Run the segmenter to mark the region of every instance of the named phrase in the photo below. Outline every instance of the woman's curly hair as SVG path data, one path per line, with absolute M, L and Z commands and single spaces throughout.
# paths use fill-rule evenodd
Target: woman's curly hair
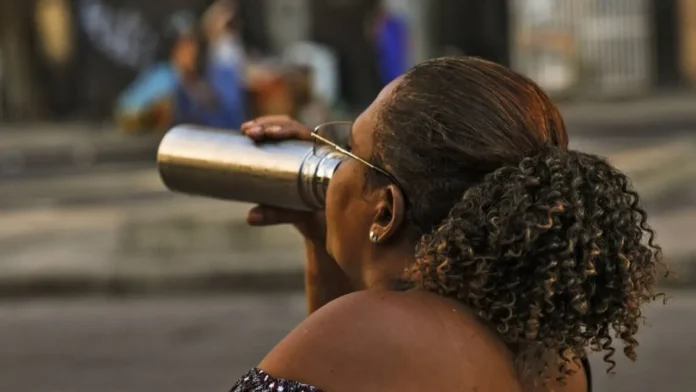
M 625 355 L 636 360 L 636 336 L 641 320 L 641 307 L 656 297 L 657 266 L 663 263 L 661 251 L 628 178 L 602 158 L 567 149 L 567 137 L 561 115 L 540 88 L 530 80 L 499 65 L 469 57 L 454 57 L 432 60 L 414 68 L 400 82 L 380 112 L 374 159 L 389 169 L 402 184 L 410 205 L 408 218 L 417 239 L 416 262 L 406 276 L 416 287 L 460 300 L 479 314 L 517 354 L 518 365 L 537 374 L 555 366 L 563 376 L 571 373 L 569 363 L 586 356 L 585 349 L 603 351 L 610 370 L 615 366 L 613 344 L 616 337 L 623 342 Z M 549 353 L 555 353 L 553 363 L 549 363 Z
M 559 352 L 559 369 L 566 375 L 568 360 L 584 357 L 585 348 L 606 352 L 605 359 L 614 368 L 612 331 L 623 341 L 625 355 L 635 361 L 637 342 L 635 338 L 641 319 L 641 306 L 655 298 L 656 262 L 661 260 L 661 250 L 653 241 L 654 234 L 646 222 L 646 214 L 638 205 L 638 195 L 631 189 L 627 177 L 596 156 L 549 147 L 536 156 L 523 159 L 519 165 L 503 167 L 486 176 L 483 182 L 469 189 L 443 222 L 430 234 L 423 236 L 417 247 L 417 261 L 412 271 L 418 287 L 460 300 L 477 311 L 480 316 L 496 329 L 505 342 L 522 349 L 521 355 L 539 355 L 549 351 Z

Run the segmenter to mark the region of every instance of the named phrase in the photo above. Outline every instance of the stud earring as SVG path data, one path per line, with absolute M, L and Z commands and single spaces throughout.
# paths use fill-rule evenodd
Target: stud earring
M 375 233 L 371 231 L 370 234 L 370 238 L 371 242 L 376 243 L 378 242 L 379 238 Z

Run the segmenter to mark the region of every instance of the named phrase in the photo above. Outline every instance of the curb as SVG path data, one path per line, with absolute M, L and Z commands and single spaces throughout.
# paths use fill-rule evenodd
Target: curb
M 16 150 L 0 149 L 0 175 L 11 176 L 19 176 L 42 171 L 54 171 L 69 168 L 87 168 L 99 164 L 117 164 L 146 162 L 155 163 L 160 138 L 150 137 L 144 138 L 130 139 L 115 143 L 87 142 L 76 141 L 72 144 L 52 147 L 34 148 L 20 148 Z
M 184 278 L 165 278 L 155 279 L 128 277 L 118 277 L 107 279 L 97 279 L 86 277 L 63 277 L 55 279 L 47 278 L 0 281 L 0 298 L 64 297 L 94 295 L 118 296 L 135 295 L 169 295 L 199 293 L 247 293 L 270 292 L 296 292 L 304 289 L 304 270 L 294 271 L 201 274 Z
M 659 136 L 672 136 L 682 134 L 695 134 L 692 130 L 696 129 L 696 117 L 692 114 L 674 117 L 654 118 L 625 120 L 606 120 L 602 121 L 592 120 L 583 120 L 575 118 L 570 118 L 565 121 L 568 132 L 571 137 L 577 135 L 597 137 L 656 137 L 656 130 L 660 130 Z
M 304 291 L 304 270 L 292 270 L 263 272 L 259 271 L 231 273 L 207 273 L 181 278 L 160 278 L 156 279 L 127 276 L 116 277 L 107 279 L 98 279 L 86 277 L 72 277 L 28 279 L 13 281 L 0 281 L 0 298 L 6 299 L 48 297 L 66 297 L 95 295 L 106 296 L 199 294 L 278 293 Z M 659 277 L 658 289 L 679 289 L 696 287 L 696 254 L 672 260 L 670 267 L 674 275 L 667 278 Z

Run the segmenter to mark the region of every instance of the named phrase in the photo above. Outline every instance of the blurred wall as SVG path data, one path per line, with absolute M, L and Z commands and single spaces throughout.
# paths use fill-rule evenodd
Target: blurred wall
M 510 66 L 509 0 L 430 0 L 433 11 L 432 21 L 433 49 L 436 55 L 457 54 L 466 54 L 480 57 Z
M 33 70 L 33 54 L 30 34 L 32 27 L 32 3 L 27 1 L 9 0 L 0 0 L 0 95 L 0 105 L 1 120 L 22 120 L 35 118 L 45 112 L 42 102 L 42 89 Z
M 270 50 L 272 46 L 272 42 L 269 23 L 267 16 L 267 10 L 268 6 L 273 4 L 271 0 L 243 0 L 238 2 L 242 23 L 242 34 L 246 47 L 253 52 L 264 52 Z
M 333 48 L 339 59 L 339 67 L 342 96 L 355 107 L 366 107 L 380 91 L 380 86 L 375 49 L 368 38 L 367 19 L 379 0 L 311 0 L 312 29 L 311 36 L 317 42 Z
M 682 86 L 684 79 L 681 64 L 683 40 L 682 29 L 688 26 L 688 23 L 683 23 L 680 14 L 680 4 L 685 0 L 652 0 L 651 14 L 650 17 L 652 22 L 654 38 L 653 40 L 654 76 L 654 81 L 658 88 L 678 88 Z M 694 0 L 686 0 L 693 4 Z

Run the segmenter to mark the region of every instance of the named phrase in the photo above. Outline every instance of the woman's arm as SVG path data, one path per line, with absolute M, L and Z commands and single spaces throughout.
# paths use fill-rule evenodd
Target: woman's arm
M 328 254 L 323 243 L 318 243 L 314 241 L 306 239 L 305 242 L 306 256 L 305 279 L 305 288 L 308 312 L 310 315 L 325 305 L 337 298 L 341 297 L 354 291 L 347 277 L 343 271 L 333 258 Z
M 257 206 L 250 211 L 247 218 L 248 223 L 253 226 L 264 226 L 282 224 L 292 224 L 303 235 L 306 252 L 305 275 L 305 288 L 308 312 L 310 315 L 331 301 L 354 291 L 348 277 L 332 257 L 327 253 L 325 245 L 325 221 L 324 214 L 291 210 L 265 206 Z
M 306 258 L 305 283 L 308 311 L 311 314 L 333 300 L 354 291 L 347 276 L 333 258 L 327 253 L 325 245 L 326 237 L 326 223 L 324 214 L 320 213 L 296 211 L 265 206 L 257 206 L 250 211 L 247 218 L 248 223 L 253 226 L 265 226 L 283 224 L 293 224 L 305 239 Z M 287 116 L 265 116 L 243 124 L 242 131 L 245 135 L 257 142 L 261 142 L 265 140 L 287 140 L 291 139 L 311 141 L 311 129 L 293 120 Z

